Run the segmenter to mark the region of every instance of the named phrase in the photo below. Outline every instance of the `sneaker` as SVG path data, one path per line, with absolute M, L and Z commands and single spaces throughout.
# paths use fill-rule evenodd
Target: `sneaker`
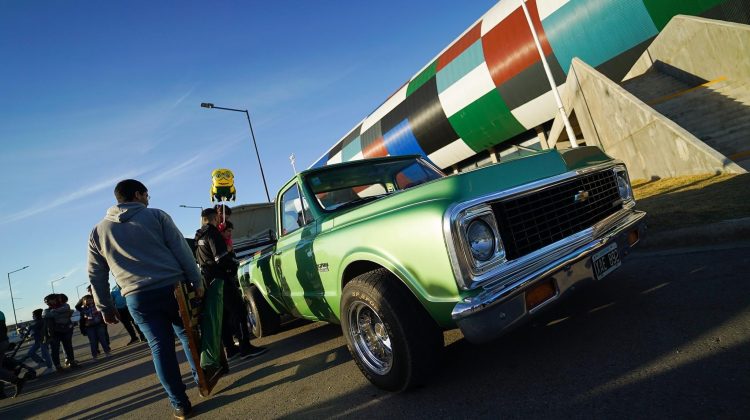
M 74 361 L 70 361 L 72 362 L 69 362 L 68 366 L 71 368 L 78 368 L 79 366 L 80 365 L 76 362 Z
M 126 346 L 130 346 L 131 345 L 139 342 L 139 340 L 135 338 L 131 338 L 131 339 L 126 345 Z
M 108 352 L 105 352 L 105 357 L 108 359 L 112 357 L 112 355 L 110 351 L 106 351 Z
M 13 393 L 13 398 L 16 398 L 21 393 L 23 386 L 25 382 L 25 378 L 18 378 L 16 383 L 14 384 L 15 388 L 14 395 Z
M 64 366 L 67 367 L 71 366 L 70 365 L 70 362 L 66 357 L 64 361 Z
M 46 367 L 43 371 L 38 374 L 38 376 L 41 376 L 49 374 L 55 372 L 55 369 L 50 367 Z
M 267 352 L 268 350 L 267 348 L 263 347 L 259 347 L 253 346 L 251 345 L 250 349 L 247 350 L 241 354 L 241 359 L 245 359 L 258 356 L 263 354 Z
M 188 402 L 186 406 L 180 406 L 175 408 L 174 411 L 174 417 L 178 419 L 184 419 L 189 418 L 192 412 L 192 405 Z

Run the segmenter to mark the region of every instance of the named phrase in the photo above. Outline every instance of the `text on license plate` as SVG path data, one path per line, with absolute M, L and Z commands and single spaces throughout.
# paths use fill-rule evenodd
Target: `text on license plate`
M 620 255 L 616 243 L 613 243 L 595 253 L 592 258 L 592 263 L 596 279 L 601 279 L 621 265 Z

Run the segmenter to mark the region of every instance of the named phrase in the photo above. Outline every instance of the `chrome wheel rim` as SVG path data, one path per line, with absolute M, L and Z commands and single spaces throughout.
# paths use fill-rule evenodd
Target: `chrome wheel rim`
M 391 341 L 384 323 L 373 308 L 361 301 L 356 301 L 350 307 L 348 313 L 349 335 L 355 351 L 358 357 L 366 366 L 370 370 L 380 375 L 386 374 L 390 371 L 393 361 L 393 354 Z
M 251 331 L 256 332 L 257 330 L 257 319 L 254 310 L 254 306 L 252 305 L 248 305 L 249 307 L 247 318 L 247 320 L 251 328 Z

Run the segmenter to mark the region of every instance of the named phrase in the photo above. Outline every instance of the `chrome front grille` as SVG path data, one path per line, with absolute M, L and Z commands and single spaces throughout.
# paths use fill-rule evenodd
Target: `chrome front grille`
M 614 171 L 610 169 L 584 175 L 528 193 L 492 203 L 492 207 L 506 251 L 506 257 L 510 260 L 523 256 L 590 227 L 596 223 L 613 214 L 622 208 L 622 201 L 619 194 Z

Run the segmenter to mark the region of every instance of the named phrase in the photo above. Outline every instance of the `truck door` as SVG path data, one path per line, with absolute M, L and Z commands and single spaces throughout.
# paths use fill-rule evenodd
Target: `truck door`
M 315 259 L 313 241 L 317 232 L 317 226 L 312 217 L 306 200 L 295 183 L 282 193 L 280 202 L 277 208 L 278 216 L 280 223 L 280 230 L 273 261 L 274 269 L 279 280 L 283 297 L 288 305 L 297 316 L 318 320 L 329 320 L 333 314 L 325 299 L 325 292 L 318 271 L 318 266 Z

